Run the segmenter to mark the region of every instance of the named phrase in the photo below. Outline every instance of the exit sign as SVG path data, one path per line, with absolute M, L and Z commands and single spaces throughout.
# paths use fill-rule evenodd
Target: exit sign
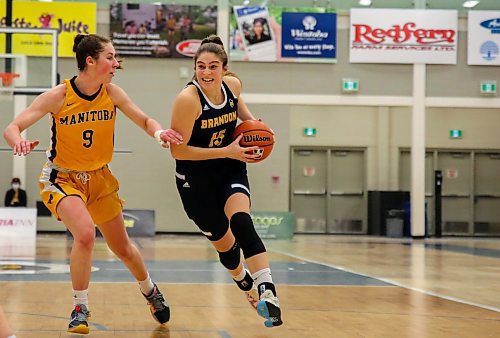
M 342 79 L 342 91 L 345 93 L 351 93 L 358 92 L 359 90 L 359 80 L 355 79 Z
M 306 136 L 311 137 L 316 136 L 316 128 L 304 128 L 303 131 L 303 135 Z
M 486 95 L 495 95 L 497 90 L 497 82 L 495 81 L 482 81 L 481 84 L 480 89 L 480 93 Z
M 450 130 L 449 134 L 450 136 L 450 138 L 455 139 L 461 139 L 462 137 L 462 130 Z

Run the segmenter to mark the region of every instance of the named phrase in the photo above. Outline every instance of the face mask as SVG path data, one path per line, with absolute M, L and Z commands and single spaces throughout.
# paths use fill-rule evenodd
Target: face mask
M 17 190 L 18 189 L 20 188 L 20 184 L 16 183 L 13 183 L 12 186 L 12 188 Z

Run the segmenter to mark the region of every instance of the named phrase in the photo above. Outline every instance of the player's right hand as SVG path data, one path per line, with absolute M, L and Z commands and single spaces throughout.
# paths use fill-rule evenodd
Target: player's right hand
M 254 155 L 253 151 L 259 148 L 258 146 L 242 147 L 239 143 L 242 137 L 243 137 L 243 133 L 236 137 L 235 139 L 231 144 L 226 147 L 229 153 L 227 157 L 249 163 L 251 163 L 260 156 L 255 154 Z
M 13 147 L 13 154 L 16 155 L 21 156 L 25 156 L 29 154 L 39 143 L 39 140 L 31 141 L 23 139 L 22 140 L 16 143 Z

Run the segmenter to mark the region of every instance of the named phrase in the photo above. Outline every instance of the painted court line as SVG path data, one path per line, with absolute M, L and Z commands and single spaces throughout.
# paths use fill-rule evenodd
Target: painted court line
M 442 294 L 414 287 L 397 282 L 390 279 L 373 276 L 357 272 L 346 268 L 309 259 L 280 250 L 268 249 L 268 251 L 272 251 L 278 253 L 297 259 L 325 266 L 358 275 L 379 280 L 383 282 L 418 292 L 428 295 L 433 296 L 451 301 L 468 305 L 485 309 L 500 313 L 500 308 L 495 307 L 473 302 L 458 298 L 449 296 Z

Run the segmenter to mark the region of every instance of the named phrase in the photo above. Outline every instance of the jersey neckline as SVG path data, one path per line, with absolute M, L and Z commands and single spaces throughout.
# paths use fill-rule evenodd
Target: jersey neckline
M 226 105 L 228 97 L 226 90 L 224 85 L 221 86 L 224 97 L 224 99 L 222 103 L 218 105 L 217 105 L 210 101 L 208 97 L 206 95 L 201 88 L 201 87 L 197 81 L 195 80 L 192 81 L 192 82 L 199 90 L 203 95 L 206 101 L 212 108 L 216 109 L 220 109 L 224 107 Z
M 98 96 L 101 91 L 102 87 L 102 83 L 99 88 L 94 94 L 90 95 L 83 94 L 78 88 L 76 85 L 75 81 L 77 76 L 74 76 L 74 77 L 69 80 L 71 81 L 69 81 L 73 90 L 77 95 L 79 97 L 83 99 L 88 101 L 92 101 Z

